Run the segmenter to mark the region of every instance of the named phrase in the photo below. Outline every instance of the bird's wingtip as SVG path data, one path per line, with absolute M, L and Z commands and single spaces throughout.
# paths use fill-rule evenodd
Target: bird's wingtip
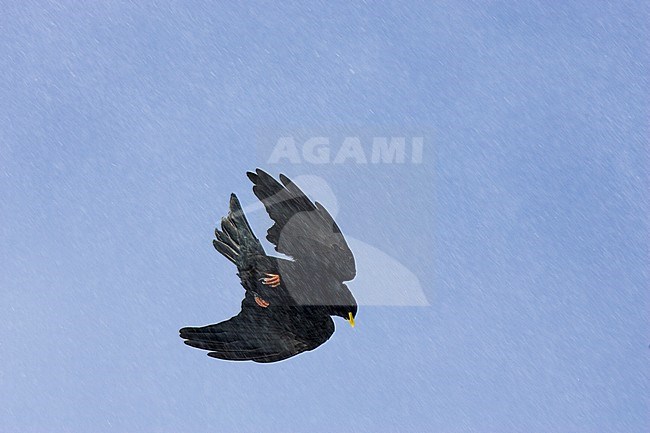
M 279 176 L 279 178 L 284 185 L 287 186 L 291 183 L 292 183 L 290 179 L 285 175 L 281 173 Z

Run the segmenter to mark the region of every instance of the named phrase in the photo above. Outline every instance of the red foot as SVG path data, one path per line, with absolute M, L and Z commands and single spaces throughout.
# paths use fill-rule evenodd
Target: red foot
M 268 302 L 261 298 L 257 296 L 256 295 L 254 299 L 257 304 L 257 305 L 263 308 L 267 308 L 270 304 Z
M 271 287 L 275 287 L 279 286 L 281 282 L 280 277 L 278 274 L 272 274 L 266 273 L 264 274 L 268 277 L 262 279 L 262 283 L 266 285 L 270 285 Z

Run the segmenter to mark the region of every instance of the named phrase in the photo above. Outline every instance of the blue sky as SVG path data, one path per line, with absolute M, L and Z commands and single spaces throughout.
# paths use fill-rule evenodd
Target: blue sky
M 26 1 L 4 5 L 0 23 L 0 264 L 0 431 L 33 432 L 371 431 L 518 432 L 524 431 L 637 432 L 649 430 L 648 237 L 648 7 L 636 2 L 526 2 L 435 2 L 326 2 L 281 7 L 270 1 L 241 6 L 203 2 L 110 2 L 88 5 Z M 183 345 L 176 332 L 179 327 L 217 322 L 237 313 L 242 294 L 232 267 L 211 246 L 213 226 L 226 211 L 228 194 L 235 191 L 247 207 L 256 202 L 244 173 L 258 166 L 295 177 L 310 175 L 325 181 L 338 206 L 337 220 L 346 235 L 391 257 L 417 279 L 429 306 L 362 305 L 354 330 L 339 320 L 334 338 L 317 350 L 274 365 L 219 362 Z M 303 130 L 331 137 L 334 153 L 342 135 L 423 134 L 425 143 L 421 164 L 268 164 L 268 141 Z M 350 288 L 366 294 L 410 291 L 394 268 L 372 270 L 373 255 L 356 251 L 368 266 Z M 260 211 L 248 214 L 255 231 L 262 236 L 270 221 Z

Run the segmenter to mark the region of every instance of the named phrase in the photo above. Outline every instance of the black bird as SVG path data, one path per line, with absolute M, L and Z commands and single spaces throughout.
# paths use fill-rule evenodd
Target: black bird
M 230 196 L 230 211 L 215 231 L 214 248 L 236 265 L 245 294 L 240 313 L 221 323 L 200 327 L 187 327 L 180 330 L 180 335 L 188 345 L 209 351 L 208 355 L 215 358 L 238 361 L 249 360 L 262 363 L 276 362 L 316 348 L 329 339 L 335 328 L 331 315 L 343 317 L 353 326 L 357 310 L 356 300 L 343 282 L 352 280 L 356 274 L 354 257 L 339 228 L 325 208 L 317 202 L 313 202 L 288 178 L 281 174 L 279 182 L 261 169 L 246 174 L 254 184 L 253 192 L 261 200 L 274 223 L 267 233 L 267 238 L 278 252 L 290 256 L 292 260 L 267 255 L 251 229 L 235 194 Z

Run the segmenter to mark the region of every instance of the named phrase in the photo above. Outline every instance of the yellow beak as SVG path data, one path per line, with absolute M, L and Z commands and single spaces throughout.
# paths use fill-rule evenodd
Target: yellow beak
M 354 328 L 355 324 L 354 318 L 351 312 L 349 312 L 348 315 L 348 321 L 350 324 L 352 328 L 353 326 Z

